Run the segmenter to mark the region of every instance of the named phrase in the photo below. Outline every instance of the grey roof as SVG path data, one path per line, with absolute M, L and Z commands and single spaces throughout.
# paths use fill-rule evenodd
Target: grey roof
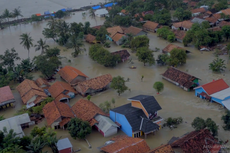
M 95 118 L 99 123 L 98 122 L 97 126 L 101 131 L 105 132 L 111 128 L 113 126 L 117 128 L 118 127 L 120 127 L 114 123 L 110 118 L 102 115 L 97 115 Z
M 174 142 L 179 139 L 179 137 L 175 137 L 173 136 L 169 141 L 168 143 L 169 145 L 173 143 Z
M 141 102 L 143 106 L 146 110 L 148 113 L 149 115 L 150 113 L 153 114 L 157 111 L 162 109 L 158 102 L 156 100 L 153 96 L 145 95 L 140 95 L 127 99 L 131 101 L 134 100 L 139 101 Z
M 24 135 L 24 133 L 21 127 L 21 124 L 23 124 L 31 122 L 31 121 L 29 117 L 28 113 L 24 113 L 26 114 L 23 114 L 9 118 L 8 118 L 4 120 L 0 121 L 0 130 L 4 131 L 3 130 L 5 126 L 8 132 L 11 129 L 15 130 L 13 131 L 18 135 L 16 136 L 23 137 Z
M 135 132 L 136 131 L 142 130 L 146 132 L 154 131 L 159 129 L 159 126 L 156 124 L 150 121 L 146 116 L 142 109 L 132 107 L 131 104 L 131 103 L 112 109 L 111 111 L 116 112 L 120 114 L 126 115 L 125 116 L 131 126 L 133 131 Z M 144 118 L 144 120 L 141 127 L 142 118 Z
M 60 139 L 57 143 L 56 145 L 58 150 L 60 151 L 61 150 L 68 148 L 72 148 L 72 145 L 68 138 L 63 138 L 65 139 Z
M 197 23 L 201 24 L 202 22 L 206 21 L 206 20 L 198 18 L 195 18 L 190 21 L 193 23 Z

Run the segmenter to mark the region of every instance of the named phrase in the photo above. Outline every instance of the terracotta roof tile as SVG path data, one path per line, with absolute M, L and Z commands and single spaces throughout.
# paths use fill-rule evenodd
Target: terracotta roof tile
M 151 21 L 147 21 L 143 26 L 143 28 L 152 29 L 150 30 L 155 30 L 159 25 L 159 23 L 156 23 Z
M 173 23 L 173 26 L 177 28 L 182 27 L 188 29 L 190 29 L 192 27 L 193 23 L 189 20 L 188 20 L 186 21 L 185 21 Z
M 17 86 L 16 88 L 18 91 L 24 104 L 26 104 L 32 97 L 36 96 L 36 100 L 34 101 L 37 101 L 38 104 L 38 99 L 43 99 L 47 97 L 47 96 L 44 92 L 42 88 L 38 87 L 36 83 L 34 82 L 36 81 L 25 79 L 22 83 Z
M 179 39 L 183 40 L 186 35 L 186 32 L 183 30 L 173 30 L 173 34 L 174 33 L 176 38 Z
M 144 16 L 150 14 L 148 15 L 153 15 L 155 13 L 152 11 L 146 11 L 142 12 L 142 14 L 143 18 Z
M 70 97 L 62 92 L 66 91 L 76 93 L 77 93 L 70 85 L 64 82 L 58 81 L 56 82 L 48 89 L 52 97 L 58 100 L 61 100 L 56 98 L 59 97 L 60 97 L 61 94 L 63 94 L 68 97 Z M 62 98 L 64 97 L 62 96 L 61 96 Z
M 15 99 L 9 86 L 4 86 L 6 87 L 1 87 L 0 90 L 0 103 L 7 102 L 5 101 L 15 100 Z
M 64 118 L 59 124 L 61 128 L 68 123 L 71 119 L 72 118 Z
M 47 80 L 46 80 L 42 78 L 39 78 L 35 81 L 38 87 L 43 88 L 47 87 L 48 88 L 50 86 Z
M 96 37 L 90 34 L 86 35 L 85 39 L 87 42 L 92 43 L 96 40 Z
M 208 129 L 203 129 L 199 131 L 194 131 L 188 134 L 177 140 L 170 145 L 173 147 L 179 147 L 186 153 L 194 153 L 209 152 L 215 144 L 217 144 L 217 140 L 213 137 Z M 205 146 L 210 146 L 208 147 L 203 147 Z M 209 149 L 211 149 L 210 150 L 206 150 Z M 211 140 L 213 141 L 210 141 Z
M 221 10 L 222 13 L 226 15 L 230 15 L 230 8 L 223 10 Z
M 71 84 L 71 83 L 76 77 L 80 76 L 88 78 L 87 77 L 84 73 L 83 73 L 77 69 L 73 67 L 69 66 L 65 66 L 65 67 L 58 71 L 58 73 L 64 80 L 70 84 Z
M 213 14 L 213 15 L 207 18 L 204 19 L 208 21 L 211 23 L 216 23 L 221 17 L 221 15 L 219 14 Z
M 80 81 L 77 85 L 78 92 L 79 92 L 83 95 L 85 94 L 87 90 L 97 90 L 102 89 L 108 85 L 112 80 L 112 76 L 109 74 L 105 74 L 107 75 L 104 75 L 93 78 L 92 79 L 81 82 Z
M 199 8 L 195 9 L 191 10 L 191 11 L 193 14 L 196 13 L 202 13 L 206 12 L 205 8 Z
M 94 29 L 95 29 L 99 30 L 102 26 L 103 25 L 100 25 L 92 27 Z
M 126 14 L 127 14 L 129 13 L 125 10 L 123 9 L 122 8 L 121 13 Z
M 124 29 L 124 33 L 127 34 L 131 34 L 135 36 L 136 35 L 142 31 L 142 29 L 132 26 L 129 27 Z
M 162 76 L 171 80 L 175 82 L 179 83 L 179 85 L 181 85 L 187 88 L 189 88 L 194 84 L 193 81 L 193 80 L 197 79 L 197 78 L 187 73 L 181 71 L 173 67 L 170 67 L 169 69 L 164 72 L 164 74 L 162 74 Z
M 218 79 L 220 80 L 216 80 L 209 83 L 205 84 L 201 86 L 206 92 L 206 94 L 207 92 L 209 96 L 210 95 L 214 93 L 218 92 L 227 88 L 229 88 L 229 85 L 222 79 Z
M 103 147 L 102 146 L 101 150 L 107 153 L 145 153 L 150 150 L 150 149 L 145 140 L 144 139 L 128 137 L 129 136 L 118 136 L 113 138 L 110 140 L 115 142 L 108 145 Z
M 115 42 L 120 40 L 121 38 L 126 36 L 126 35 L 118 33 L 116 33 L 112 38 Z
M 175 49 L 183 49 L 183 48 L 173 44 L 170 44 L 166 46 L 162 51 L 165 53 L 170 53 L 173 49 L 177 48 Z
M 130 55 L 128 51 L 126 50 L 119 50 L 121 51 L 117 51 L 110 53 L 113 55 L 118 55 L 122 58 L 120 59 L 127 59 Z
M 220 27 L 222 27 L 226 25 L 230 26 L 230 22 L 225 21 L 221 21 L 219 24 Z
M 170 145 L 162 145 L 158 147 L 147 152 L 145 153 L 174 153 L 174 152 Z
M 63 102 L 54 101 L 52 102 L 51 102 L 47 104 L 43 107 L 43 112 L 45 117 L 47 121 L 48 126 L 49 126 L 53 123 L 58 119 L 61 117 L 64 118 L 62 117 L 66 118 L 70 118 L 74 117 L 74 115 L 71 109 L 68 105 L 69 104 L 61 103 Z M 64 124 L 63 122 L 62 124 Z M 66 120 L 65 121 L 66 123 Z
M 195 7 L 198 3 L 199 2 L 190 1 L 189 3 L 188 1 L 188 6 L 193 7 Z
M 219 26 L 217 27 L 210 28 L 207 30 L 212 31 L 221 31 L 222 30 Z
M 73 112 L 76 114 L 77 118 L 79 118 L 85 121 L 92 122 L 94 122 L 90 120 L 93 120 L 96 115 L 98 114 L 106 116 L 106 114 L 97 106 L 92 102 L 87 100 L 81 99 L 75 103 L 72 107 Z M 91 125 L 92 127 L 92 124 Z
M 111 27 L 107 28 L 107 32 L 108 32 L 111 38 L 116 34 L 119 33 L 121 34 L 124 33 L 122 28 L 119 26 L 114 26 L 116 27 Z

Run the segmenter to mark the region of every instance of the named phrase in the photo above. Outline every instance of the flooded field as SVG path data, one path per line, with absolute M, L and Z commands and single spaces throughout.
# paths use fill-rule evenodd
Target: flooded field
M 106 68 L 91 60 L 88 55 L 89 44 L 85 43 L 85 47 L 87 51 L 75 58 L 71 57 L 72 50 L 63 51 L 65 47 L 60 47 L 62 51 L 60 56 L 67 57 L 62 59 L 63 66 L 68 65 L 75 67 L 80 70 L 88 76 L 92 78 L 100 75 L 109 73 L 113 76 L 117 76 L 120 75 L 125 78 L 131 78 L 127 85 L 132 91 L 127 91 L 119 96 L 114 90 L 110 89 L 102 93 L 92 96 L 91 101 L 98 105 L 107 100 L 115 99 L 116 101 L 115 105 L 118 106 L 128 103 L 127 98 L 141 94 L 154 95 L 163 109 L 158 113 L 164 118 L 173 117 L 183 117 L 184 121 L 178 128 L 171 131 L 169 128 L 164 128 L 160 130 L 154 135 L 149 135 L 146 140 L 151 149 L 163 144 L 167 143 L 172 136 L 180 136 L 193 130 L 191 123 L 195 117 L 199 116 L 205 119 L 209 117 L 213 119 L 219 126 L 219 138 L 225 141 L 230 138 L 230 133 L 223 130 L 222 125 L 221 116 L 225 113 L 225 108 L 217 104 L 204 101 L 196 97 L 194 92 L 187 92 L 169 82 L 162 79 L 161 74 L 168 68 L 165 66 L 159 66 L 155 65 L 151 66 L 143 66 L 143 63 L 139 63 L 134 53 L 130 52 L 133 63 L 122 63 L 114 68 Z M 179 67 L 179 69 L 187 72 L 201 79 L 200 84 L 208 83 L 214 79 L 225 78 L 223 79 L 230 85 L 230 78 L 229 63 L 227 66 L 226 72 L 221 74 L 216 74 L 211 72 L 208 67 L 209 63 L 215 58 L 212 52 L 204 52 L 202 53 L 193 47 L 187 47 L 186 49 L 192 52 L 188 56 L 187 63 L 183 66 Z M 5 50 L 14 47 L 22 59 L 27 58 L 27 52 L 20 44 L 19 36 L 23 33 L 30 33 L 35 43 L 41 38 L 43 38 L 42 31 L 47 22 L 43 21 L 43 22 L 24 25 L 19 25 L 15 27 L 6 28 L 0 32 L 0 53 L 3 54 Z M 72 139 L 67 131 L 61 130 L 57 130 L 57 136 L 63 138 L 68 137 L 71 141 L 75 151 L 80 148 L 82 153 L 94 153 L 99 152 L 97 147 L 102 145 L 110 138 L 105 138 L 98 132 L 94 130 L 87 138 L 92 146 L 89 150 L 87 143 L 83 140 L 76 140 Z M 74 15 L 65 19 L 68 22 L 84 22 L 89 20 L 92 26 L 103 24 L 104 19 L 97 18 L 97 21 L 87 18 L 87 20 L 82 18 L 81 12 L 79 12 Z M 155 47 L 162 49 L 169 43 L 161 39 L 155 34 L 149 32 L 148 36 L 150 39 L 150 49 L 155 49 Z M 14 115 L 17 109 L 21 109 L 22 104 L 18 93 L 15 89 L 13 92 L 16 99 L 16 108 L 10 108 L 0 111 L 0 115 L 4 115 L 6 118 Z M 158 95 L 153 88 L 154 81 L 161 81 L 164 83 L 165 87 L 164 91 Z M 70 101 L 71 106 L 82 97 L 78 95 Z M 50 39 L 46 41 L 51 47 L 55 46 L 59 46 Z M 33 47 L 30 54 L 31 58 L 41 53 L 39 52 L 35 52 Z M 116 51 L 120 49 L 120 47 L 112 44 L 110 51 Z M 43 120 L 44 121 L 37 126 L 41 127 L 45 125 L 47 121 Z M 27 135 L 33 127 L 28 128 L 24 130 Z M 137 67 L 137 69 L 128 69 L 132 65 Z M 40 73 L 34 73 L 35 78 L 39 77 Z M 219 56 L 222 58 L 227 61 L 227 56 Z M 158 52 L 153 54 L 156 58 L 160 52 Z M 141 83 L 141 76 L 144 75 L 144 79 Z M 182 47 L 184 46 L 180 43 L 175 43 Z M 124 134 L 121 130 L 118 134 Z M 67 61 L 71 59 L 71 63 Z M 58 75 L 56 79 L 60 79 Z

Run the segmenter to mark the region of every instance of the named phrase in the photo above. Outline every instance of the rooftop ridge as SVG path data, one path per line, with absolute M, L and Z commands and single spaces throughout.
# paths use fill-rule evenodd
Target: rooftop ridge
M 131 146 L 133 146 L 143 141 L 143 139 L 139 141 L 134 143 L 129 146 L 124 146 L 126 147 L 121 148 L 114 152 L 114 153 L 118 153 L 118 152 Z

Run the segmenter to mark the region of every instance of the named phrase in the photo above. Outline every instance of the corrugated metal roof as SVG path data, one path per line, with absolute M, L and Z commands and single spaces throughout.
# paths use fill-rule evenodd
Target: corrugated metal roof
M 92 7 L 93 10 L 100 9 L 102 7 L 99 5 L 97 6 Z
M 210 95 L 212 97 L 223 100 L 227 97 L 230 96 L 230 88 L 226 88 L 226 89 L 220 91 Z
M 118 125 L 117 125 L 108 117 L 102 115 L 98 115 L 94 118 L 99 122 L 97 125 L 97 126 L 101 131 L 106 132 L 111 126 L 118 127 Z
M 95 15 L 101 15 L 108 14 L 108 12 L 104 7 L 103 9 L 99 9 L 95 11 Z
M 228 100 L 222 101 L 222 102 L 227 109 L 230 110 L 230 99 L 226 99 Z
M 68 138 L 63 138 L 65 139 L 60 139 L 57 143 L 57 148 L 59 151 L 67 148 L 72 148 L 72 145 Z

